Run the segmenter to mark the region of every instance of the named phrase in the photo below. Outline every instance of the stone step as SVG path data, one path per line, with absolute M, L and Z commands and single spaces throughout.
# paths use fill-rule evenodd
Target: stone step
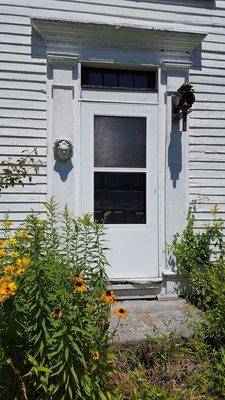
M 120 300 L 145 299 L 156 299 L 159 294 L 161 293 L 162 289 L 163 278 L 156 277 L 158 278 L 151 278 L 147 280 L 142 279 L 124 280 L 120 279 L 111 281 L 109 289 L 114 291 L 117 296 Z

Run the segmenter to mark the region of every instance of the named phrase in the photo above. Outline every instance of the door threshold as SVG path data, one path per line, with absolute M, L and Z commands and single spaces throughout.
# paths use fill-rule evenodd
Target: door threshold
M 109 289 L 114 291 L 120 300 L 139 299 L 156 299 L 161 292 L 163 279 L 159 277 L 151 278 L 119 279 L 114 279 L 110 280 Z

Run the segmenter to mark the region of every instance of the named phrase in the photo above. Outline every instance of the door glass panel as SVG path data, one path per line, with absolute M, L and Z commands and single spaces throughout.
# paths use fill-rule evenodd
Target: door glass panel
M 102 172 L 94 172 L 94 213 L 96 221 L 103 221 L 105 213 L 109 213 L 105 222 L 111 224 L 146 224 L 146 173 Z
M 94 163 L 95 167 L 105 167 L 146 168 L 146 118 L 142 117 L 130 117 L 108 116 L 95 116 L 94 121 Z

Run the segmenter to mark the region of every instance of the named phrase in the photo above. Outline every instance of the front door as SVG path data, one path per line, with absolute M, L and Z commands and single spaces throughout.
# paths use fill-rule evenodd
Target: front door
M 157 167 L 158 109 L 157 105 L 102 103 L 83 102 L 82 107 L 82 133 L 81 137 L 82 155 L 82 186 L 81 200 L 83 213 L 93 213 L 95 220 L 103 221 L 104 216 L 107 227 L 107 237 L 109 250 L 107 256 L 111 266 L 108 271 L 110 279 L 145 279 L 158 276 L 158 221 L 157 198 Z

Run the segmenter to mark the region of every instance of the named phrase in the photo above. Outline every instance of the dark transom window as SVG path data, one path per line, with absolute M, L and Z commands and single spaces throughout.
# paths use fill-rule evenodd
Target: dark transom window
M 156 90 L 156 71 L 144 71 L 130 70 L 112 69 L 102 68 L 86 67 L 82 67 L 82 88 L 105 89 L 112 89 L 145 91 Z

